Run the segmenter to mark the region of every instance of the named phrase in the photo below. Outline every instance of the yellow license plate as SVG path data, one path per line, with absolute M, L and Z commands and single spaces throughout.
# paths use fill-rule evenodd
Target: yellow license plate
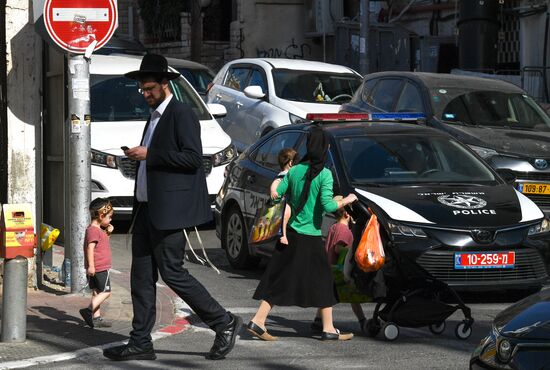
M 525 194 L 537 194 L 550 195 L 550 184 L 528 183 L 522 183 L 524 184 L 520 184 L 520 191 Z

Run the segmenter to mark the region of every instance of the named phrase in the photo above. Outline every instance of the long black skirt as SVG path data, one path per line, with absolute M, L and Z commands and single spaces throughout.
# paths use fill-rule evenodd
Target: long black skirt
M 334 284 L 331 270 L 321 237 L 299 234 L 288 226 L 287 231 L 288 246 L 278 243 L 275 251 L 254 294 L 253 299 L 264 300 L 272 305 L 282 306 L 316 307 L 320 308 L 334 306 L 337 302 L 334 291 Z

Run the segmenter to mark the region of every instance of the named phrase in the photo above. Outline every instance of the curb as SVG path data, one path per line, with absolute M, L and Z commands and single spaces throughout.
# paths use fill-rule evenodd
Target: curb
M 174 307 L 175 314 L 174 315 L 173 324 L 160 329 L 152 335 L 156 334 L 161 335 L 165 334 L 172 335 L 181 333 L 187 330 L 191 325 L 191 317 L 195 314 L 192 310 L 182 299 L 176 296 L 172 300 L 172 304 Z
M 16 369 L 65 361 L 89 355 L 102 355 L 103 350 L 109 348 L 129 343 L 127 340 L 108 343 L 103 345 L 86 348 L 71 352 L 66 352 L 53 355 L 43 356 L 26 359 L 0 363 L 0 369 Z M 181 333 L 189 329 L 194 324 L 191 324 L 192 318 L 195 314 L 188 305 L 184 302 L 179 297 L 175 296 L 172 300 L 175 312 L 172 324 L 159 329 L 151 334 L 153 342 L 157 340 Z

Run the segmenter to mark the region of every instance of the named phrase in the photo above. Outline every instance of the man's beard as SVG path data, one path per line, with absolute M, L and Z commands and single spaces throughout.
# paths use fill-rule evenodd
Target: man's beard
M 150 105 L 149 105 L 154 111 L 166 98 L 166 94 L 164 90 L 161 90 L 159 99 L 155 101 Z

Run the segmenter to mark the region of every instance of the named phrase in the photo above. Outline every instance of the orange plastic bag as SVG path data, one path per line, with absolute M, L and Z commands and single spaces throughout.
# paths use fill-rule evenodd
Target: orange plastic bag
M 379 225 L 376 215 L 373 212 L 363 232 L 354 256 L 357 264 L 360 269 L 365 272 L 373 272 L 379 270 L 385 262 L 385 256 L 382 241 L 380 236 Z

